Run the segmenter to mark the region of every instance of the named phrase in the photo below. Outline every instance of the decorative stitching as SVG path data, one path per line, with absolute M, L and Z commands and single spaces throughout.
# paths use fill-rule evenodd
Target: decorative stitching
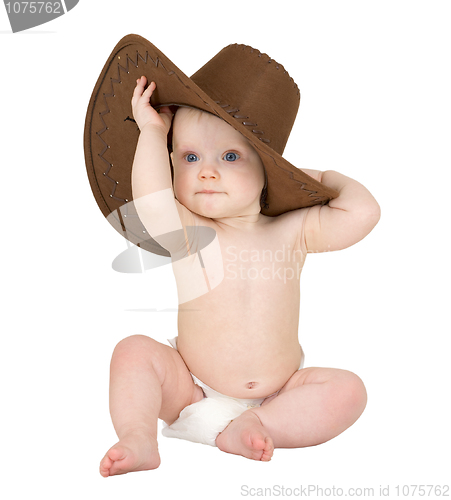
M 279 165 L 275 160 L 273 156 L 264 151 L 260 150 L 256 144 L 255 148 L 262 153 L 270 157 L 276 167 L 281 170 L 286 174 L 288 174 L 291 180 L 299 184 L 300 189 L 307 192 L 309 197 L 314 197 L 318 192 L 314 190 L 310 190 L 305 188 L 306 183 L 293 178 L 294 176 L 293 172 L 288 171 Z M 323 204 L 327 203 L 327 199 L 323 196 L 316 196 L 316 198 L 312 201 L 319 201 Z
M 158 56 L 154 59 L 150 57 L 147 50 L 144 58 L 137 50 L 133 60 L 127 53 L 125 60 L 125 66 L 118 62 L 117 65 L 117 78 L 110 77 L 110 92 L 104 92 L 103 97 L 105 108 L 102 112 L 99 113 L 103 128 L 99 131 L 95 132 L 104 145 L 103 150 L 98 155 L 107 165 L 107 169 L 103 174 L 113 185 L 109 197 L 118 201 L 127 202 L 129 201 L 127 199 L 116 197 L 115 193 L 118 182 L 108 175 L 113 165 L 108 162 L 103 156 L 103 155 L 110 147 L 103 139 L 100 135 L 108 129 L 104 120 L 103 116 L 109 113 L 110 111 L 106 97 L 115 97 L 113 85 L 115 83 L 122 83 L 120 74 L 121 70 L 129 75 L 129 62 L 136 68 L 138 68 L 138 60 L 141 59 L 146 65 L 149 58 L 154 63 L 155 67 L 161 66 L 164 69 L 166 69 Z M 123 121 L 136 121 L 129 117 L 128 117 Z M 168 71 L 169 76 L 176 73 L 173 71 Z M 120 56 L 118 56 L 118 60 L 120 60 Z
M 222 108 L 228 113 L 232 113 L 237 112 L 240 110 L 236 108 L 235 108 L 228 104 L 221 104 L 221 101 L 215 101 L 215 103 L 219 105 Z M 259 124 L 252 122 L 242 121 L 241 123 L 246 126 L 253 127 L 255 127 Z M 244 119 L 245 120 L 250 118 L 248 116 L 240 115 L 235 115 L 234 113 L 233 117 L 240 120 Z M 253 134 L 263 135 L 264 133 L 263 131 L 259 130 L 252 129 Z M 269 139 L 258 137 L 259 140 L 266 143 L 270 143 L 270 139 Z M 226 110 L 227 107 L 232 107 L 232 109 L 230 110 Z

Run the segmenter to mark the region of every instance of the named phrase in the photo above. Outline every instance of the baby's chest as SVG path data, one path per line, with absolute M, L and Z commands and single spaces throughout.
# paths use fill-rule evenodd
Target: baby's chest
M 278 288 L 281 284 L 285 284 L 290 280 L 299 280 L 303 262 L 303 255 L 295 246 L 288 242 L 274 244 L 274 242 L 268 243 L 266 247 L 260 247 L 248 245 L 241 245 L 232 242 L 221 245 L 222 266 L 225 280 L 232 282 L 236 281 L 235 287 L 248 289 L 255 287 L 274 287 Z

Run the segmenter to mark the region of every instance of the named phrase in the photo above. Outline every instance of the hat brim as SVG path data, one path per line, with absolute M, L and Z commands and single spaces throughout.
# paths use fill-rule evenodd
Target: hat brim
M 132 163 L 140 131 L 132 117 L 131 98 L 138 78 L 144 75 L 149 82 L 154 81 L 158 85 L 151 98 L 151 106 L 189 106 L 214 114 L 225 121 L 249 140 L 261 158 L 267 174 L 267 206 L 260 211 L 266 216 L 275 216 L 296 209 L 326 203 L 331 199 L 337 197 L 338 193 L 312 178 L 291 164 L 266 144 L 262 142 L 238 120 L 232 116 L 179 69 L 159 50 L 142 36 L 132 34 L 126 36 L 116 45 L 104 66 L 92 93 L 86 116 L 84 135 L 85 159 L 89 181 L 98 206 L 115 228 L 134 243 L 142 243 L 143 227 L 135 213 L 135 226 L 126 230 L 118 208 L 132 201 L 131 178 Z M 167 254 L 159 245 L 152 242 L 146 248 L 156 253 Z

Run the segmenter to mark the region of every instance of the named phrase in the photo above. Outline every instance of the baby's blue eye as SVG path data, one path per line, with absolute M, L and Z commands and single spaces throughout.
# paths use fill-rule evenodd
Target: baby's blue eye
M 189 154 L 187 155 L 186 155 L 185 159 L 189 162 L 194 162 L 198 161 L 198 159 L 197 155 L 193 154 Z
M 235 153 L 231 152 L 228 152 L 224 157 L 225 160 L 230 162 L 237 161 L 235 160 L 239 159 L 239 155 Z

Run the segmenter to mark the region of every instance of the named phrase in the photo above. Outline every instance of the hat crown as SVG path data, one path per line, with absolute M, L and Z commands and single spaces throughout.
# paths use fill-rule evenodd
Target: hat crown
M 300 95 L 297 85 L 282 65 L 273 60 L 267 55 L 246 45 L 232 44 L 223 49 L 194 74 L 190 77 L 200 88 L 231 116 L 244 125 L 261 141 L 265 143 L 278 153 L 282 154 L 295 120 L 299 105 Z

